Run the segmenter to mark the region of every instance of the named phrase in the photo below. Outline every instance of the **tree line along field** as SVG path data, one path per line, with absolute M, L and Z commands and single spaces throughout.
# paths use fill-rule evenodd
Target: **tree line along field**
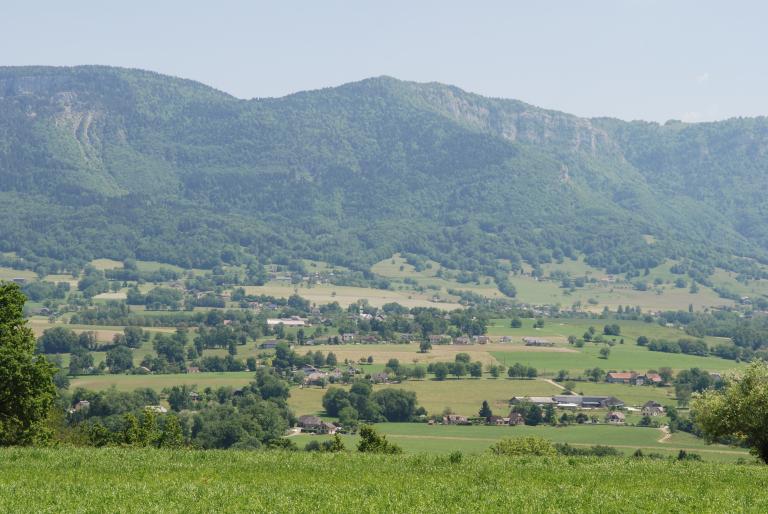
M 0 449 L 0 510 L 6 512 L 239 512 L 246 511 L 298 513 L 315 512 L 319 507 L 325 512 L 507 512 L 511 510 L 531 512 L 613 512 L 646 511 L 765 512 L 768 508 L 768 491 L 758 485 L 766 479 L 763 467 L 718 463 L 616 458 L 512 458 L 482 454 L 451 460 L 444 456 L 412 455 L 393 456 L 350 453 L 316 453 L 217 451 L 181 451 L 122 449 L 80 449 L 62 447 L 55 449 Z

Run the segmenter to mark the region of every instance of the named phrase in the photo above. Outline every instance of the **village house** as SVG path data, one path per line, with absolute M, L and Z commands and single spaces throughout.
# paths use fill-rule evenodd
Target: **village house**
M 660 385 L 664 383 L 664 381 L 662 377 L 657 373 L 646 373 L 645 376 L 645 381 L 651 384 L 656 385 Z
M 308 375 L 312 373 L 316 373 L 320 371 L 319 369 L 314 366 L 310 364 L 305 364 L 298 370 L 304 373 L 306 375 Z
M 372 375 L 371 376 L 371 381 L 374 383 L 388 383 L 390 379 L 390 377 L 387 373 L 383 372 L 379 372 Z
M 318 434 L 331 435 L 337 434 L 338 428 L 335 424 L 327 422 L 322 422 L 314 432 Z
M 511 412 L 508 419 L 508 425 L 513 426 L 522 425 L 526 424 L 525 423 L 524 417 L 520 413 L 516 412 Z
M 168 413 L 167 408 L 161 405 L 151 405 L 149 406 L 145 406 L 145 409 L 154 412 L 154 413 L 163 414 Z
M 620 408 L 624 406 L 624 402 L 617 398 L 612 396 L 592 396 L 570 395 L 558 395 L 539 397 L 535 396 L 529 397 L 513 397 L 509 403 L 514 405 L 520 403 L 529 402 L 539 406 L 553 405 L 559 408 L 585 409 L 604 408 Z
M 428 338 L 429 342 L 434 345 L 450 344 L 451 340 L 450 336 L 444 335 L 443 333 L 439 335 L 429 335 Z
M 605 420 L 608 423 L 619 424 L 623 424 L 625 421 L 625 415 L 621 412 L 616 411 L 612 411 L 606 415 Z
M 454 414 L 449 414 L 444 416 L 443 417 L 443 425 L 469 425 L 468 417 Z
M 311 415 L 303 415 L 298 418 L 297 422 L 297 426 L 301 428 L 303 432 L 308 432 L 306 431 L 315 432 L 322 425 L 323 421 L 319 417 Z
M 87 400 L 80 400 L 75 404 L 73 408 L 68 411 L 71 413 L 78 412 L 84 409 L 85 409 L 89 408 L 90 404 L 91 403 Z
M 199 367 L 193 366 L 189 366 L 186 368 L 186 372 L 189 373 L 199 373 L 200 371 Z
M 511 398 L 509 402 L 510 404 L 515 405 L 528 402 L 540 406 L 551 404 L 557 404 L 553 397 L 549 396 L 541 396 L 519 397 L 516 396 Z
M 473 342 L 479 344 L 487 344 L 491 342 L 491 338 L 487 336 L 483 335 L 476 335 L 478 336 L 473 336 Z
M 512 337 L 508 336 L 502 336 L 499 340 L 500 343 L 510 343 L 513 341 Z
M 609 372 L 606 377 L 606 381 L 609 383 L 632 384 L 635 380 L 638 374 L 634 372 Z
M 354 342 L 354 341 L 356 337 L 356 333 L 343 333 L 339 335 L 339 340 L 343 343 Z
M 489 425 L 502 426 L 508 424 L 508 418 L 505 418 L 501 416 L 496 415 L 492 415 L 486 418 L 486 423 Z
M 324 372 L 314 372 L 306 375 L 303 381 L 303 385 L 319 385 L 324 386 L 328 375 Z
M 628 372 L 609 372 L 606 376 L 606 381 L 609 383 L 615 383 L 635 385 L 639 386 L 648 384 L 653 385 L 659 385 L 664 382 L 661 376 L 657 373 L 652 373 L 640 374 L 633 371 Z
M 263 349 L 274 349 L 279 343 L 279 341 L 275 340 L 269 340 L 262 343 L 260 344 L 260 348 Z
M 271 318 L 267 319 L 267 326 L 274 326 L 283 325 L 287 327 L 303 327 L 308 324 L 306 319 L 296 316 L 292 316 L 289 318 Z
M 559 395 L 553 397 L 558 407 L 564 406 L 567 404 L 575 404 L 579 408 L 619 408 L 624 406 L 624 402 L 613 396 L 592 396 L 570 395 Z
M 462 336 L 454 338 L 453 343 L 453 344 L 458 345 L 468 345 L 472 344 L 472 340 L 469 337 L 465 336 Z
M 644 416 L 649 416 L 654 417 L 663 415 L 665 411 L 663 406 L 657 402 L 651 400 L 647 402 L 642 406 L 641 413 Z

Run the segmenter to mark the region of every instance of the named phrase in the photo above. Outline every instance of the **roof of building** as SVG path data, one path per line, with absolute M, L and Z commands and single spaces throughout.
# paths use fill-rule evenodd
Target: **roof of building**
M 608 377 L 613 378 L 621 379 L 625 379 L 629 380 L 634 378 L 638 375 L 634 372 L 611 372 L 607 374 Z

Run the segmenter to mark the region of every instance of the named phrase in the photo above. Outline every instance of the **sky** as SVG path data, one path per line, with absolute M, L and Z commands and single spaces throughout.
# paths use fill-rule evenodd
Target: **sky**
M 738 116 L 768 115 L 768 2 L 689 0 L 438 1 L 424 0 L 215 1 L 133 0 L 128 2 L 29 0 L 5 3 L 0 12 L 0 66 L 101 64 L 146 69 L 199 81 L 241 98 L 281 96 L 303 90 L 334 86 L 374 76 L 387 75 L 406 80 L 448 83 L 485 96 L 512 98 L 582 116 L 610 116 L 623 119 L 709 121 Z

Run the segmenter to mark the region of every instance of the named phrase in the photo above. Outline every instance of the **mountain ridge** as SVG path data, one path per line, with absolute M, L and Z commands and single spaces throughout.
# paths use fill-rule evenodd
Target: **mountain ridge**
M 420 254 L 456 268 L 502 274 L 526 262 L 533 264 L 584 253 L 592 264 L 617 272 L 636 273 L 667 258 L 690 259 L 705 271 L 714 265 L 749 267 L 739 256 L 765 261 L 768 248 L 768 213 L 759 193 L 764 183 L 768 191 L 768 119 L 750 118 L 702 124 L 664 124 L 578 117 L 513 100 L 488 98 L 442 84 L 405 82 L 386 76 L 275 98 L 243 100 L 191 80 L 122 68 L 84 66 L 72 68 L 0 67 L 0 192 L 6 224 L 0 232 L 0 251 L 13 251 L 33 263 L 70 268 L 94 257 L 139 257 L 192 266 L 255 258 L 263 261 L 313 257 L 362 270 L 397 251 Z M 36 221 L 40 204 L 48 204 L 49 222 Z M 81 220 L 77 211 L 93 213 L 91 219 Z

